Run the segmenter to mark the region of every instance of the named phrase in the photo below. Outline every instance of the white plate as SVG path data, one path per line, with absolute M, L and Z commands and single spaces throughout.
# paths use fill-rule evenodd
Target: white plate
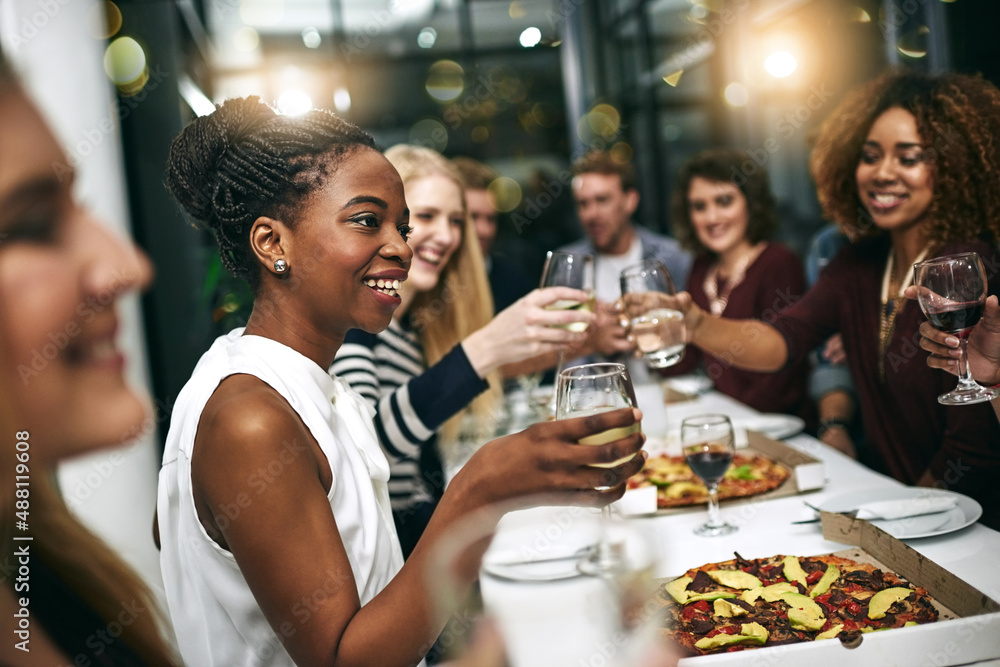
M 904 500 L 935 495 L 946 495 L 956 498 L 957 506 L 944 512 L 903 518 L 894 520 L 871 520 L 872 524 L 899 539 L 913 539 L 941 535 L 961 529 L 977 521 L 982 514 L 982 507 L 978 502 L 962 494 L 942 490 L 907 487 L 893 489 L 879 489 L 863 490 L 835 497 L 821 503 L 818 507 L 827 511 L 845 511 L 853 509 L 870 502 L 894 500 Z
M 736 420 L 735 426 L 759 432 L 775 440 L 784 439 L 796 435 L 803 430 L 805 423 L 801 418 L 790 415 L 774 413 L 775 414 L 764 414 L 749 418 Z

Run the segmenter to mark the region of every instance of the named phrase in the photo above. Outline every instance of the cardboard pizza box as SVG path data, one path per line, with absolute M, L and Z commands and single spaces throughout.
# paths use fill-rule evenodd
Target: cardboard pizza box
M 739 454 L 761 454 L 784 465 L 793 473 L 781 486 L 765 493 L 750 497 L 728 499 L 721 502 L 723 508 L 739 504 L 795 495 L 822 488 L 827 480 L 823 461 L 799 450 L 782 441 L 773 439 L 756 431 L 746 431 L 746 446 L 736 449 Z M 665 515 L 696 511 L 704 512 L 705 504 L 674 508 L 660 509 L 656 507 L 655 487 L 628 490 L 624 497 L 615 503 L 616 510 L 627 516 L 635 516 L 656 514 Z M 651 446 L 650 456 L 654 456 L 660 453 L 679 454 L 680 450 L 678 444 L 674 452 L 669 447 L 658 450 Z
M 844 667 L 848 665 L 870 665 L 882 667 L 947 667 L 1000 658 L 1000 590 L 983 593 L 902 542 L 868 522 L 833 513 L 821 512 L 824 538 L 856 547 L 834 554 L 875 565 L 893 572 L 914 584 L 925 588 L 935 601 L 939 611 L 939 620 L 935 623 L 864 634 L 859 646 L 850 650 L 835 639 L 703 656 L 688 657 L 679 661 L 679 667 L 713 667 L 717 665 L 743 665 L 757 667 Z

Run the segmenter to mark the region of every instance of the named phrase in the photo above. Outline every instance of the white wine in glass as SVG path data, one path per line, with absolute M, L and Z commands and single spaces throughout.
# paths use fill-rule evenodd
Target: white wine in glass
M 586 292 L 590 297 L 584 302 L 560 300 L 547 307 L 548 310 L 578 310 L 582 312 L 594 312 L 596 303 L 595 278 L 595 269 L 594 256 L 587 254 L 577 254 L 558 251 L 548 251 L 540 284 L 542 288 L 559 286 L 568 287 Z M 574 332 L 587 331 L 588 325 L 582 321 L 560 326 Z M 560 348 L 555 372 L 557 380 L 566 360 L 564 353 Z M 555 395 L 550 405 L 550 410 L 555 411 Z
M 636 398 L 631 379 L 624 365 L 615 363 L 597 363 L 568 368 L 559 373 L 556 384 L 556 419 L 563 419 L 587 416 L 601 412 L 636 406 Z M 621 567 L 621 559 L 614 545 L 608 540 L 607 529 L 602 529 L 596 549 L 578 562 L 579 571 L 589 574 L 603 576 L 614 574 Z M 640 424 L 636 423 L 628 427 L 613 428 L 581 439 L 578 444 L 595 446 L 610 443 L 640 431 Z M 611 518 L 610 508 L 605 505 L 602 509 L 602 526 L 606 527 Z M 595 464 L 595 467 L 611 468 L 628 461 L 632 457 L 626 457 L 609 464 Z

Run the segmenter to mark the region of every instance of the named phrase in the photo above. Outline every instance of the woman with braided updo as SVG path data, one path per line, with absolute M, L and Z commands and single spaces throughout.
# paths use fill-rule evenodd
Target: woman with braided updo
M 954 387 L 948 376 L 928 368 L 918 346 L 923 317 L 917 304 L 903 297 L 913 275 L 912 265 L 926 258 L 971 251 L 980 253 L 989 267 L 1000 262 L 996 242 L 1000 234 L 1000 134 L 1000 90 L 981 78 L 949 73 L 933 76 L 903 70 L 889 72 L 848 95 L 821 127 L 810 161 L 822 207 L 851 240 L 825 269 L 809 292 L 770 323 L 709 317 L 686 294 L 678 295 L 692 343 L 717 355 L 739 345 L 734 364 L 751 370 L 774 371 L 801 360 L 831 335 L 839 331 L 858 399 L 868 450 L 865 462 L 907 484 L 945 488 L 971 495 L 984 506 L 983 524 L 1000 528 L 1000 429 L 989 405 L 943 406 L 936 397 Z M 990 278 L 990 293 L 1000 290 L 1000 276 L 994 270 Z
M 168 606 L 185 663 L 199 666 L 353 664 L 410 665 L 418 663 L 442 629 L 449 612 L 433 605 L 425 576 L 433 549 L 458 519 L 486 504 L 549 491 L 561 502 L 604 504 L 622 495 L 626 478 L 642 467 L 641 435 L 600 447 L 577 447 L 579 437 L 636 422 L 639 413 L 625 409 L 588 418 L 542 424 L 484 445 L 450 483 L 418 545 L 404 565 L 386 492 L 390 469 L 377 441 L 370 406 L 342 380 L 326 372 L 350 328 L 376 333 L 389 326 L 410 267 L 408 215 L 401 178 L 364 132 L 322 110 L 295 117 L 278 115 L 255 98 L 227 101 L 211 115 L 194 120 L 172 144 L 166 183 L 186 211 L 214 231 L 228 269 L 251 282 L 256 298 L 246 327 L 219 338 L 200 361 L 174 406 L 159 482 L 158 505 L 162 571 Z M 609 482 L 592 463 L 632 457 L 612 471 L 609 492 L 593 489 Z

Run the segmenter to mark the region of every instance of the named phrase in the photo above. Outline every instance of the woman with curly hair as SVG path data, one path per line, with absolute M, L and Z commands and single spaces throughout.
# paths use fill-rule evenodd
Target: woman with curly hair
M 827 267 L 813 289 L 770 323 L 709 317 L 686 293 L 677 296 L 693 344 L 716 355 L 737 346 L 741 351 L 733 363 L 752 370 L 775 371 L 799 361 L 833 333 L 840 332 L 858 397 L 872 466 L 907 484 L 947 488 L 973 496 L 984 505 L 983 523 L 1000 527 L 1000 446 L 1000 429 L 989 405 L 949 407 L 938 404 L 937 395 L 950 389 L 948 376 L 928 368 L 918 346 L 922 313 L 902 295 L 912 279 L 912 265 L 924 258 L 967 251 L 980 252 L 988 266 L 997 267 L 996 240 L 1000 226 L 1000 148 L 991 140 L 1000 134 L 1000 91 L 981 78 L 952 74 L 933 76 L 904 71 L 887 73 L 849 95 L 822 126 L 810 163 L 824 209 L 853 240 Z M 990 292 L 1000 289 L 1000 276 L 993 270 Z
M 725 149 L 701 152 L 689 159 L 679 171 L 672 202 L 673 235 L 696 257 L 686 283 L 695 304 L 715 315 L 734 319 L 761 318 L 770 321 L 805 293 L 806 283 L 801 260 L 785 246 L 768 241 L 778 229 L 778 219 L 767 173 L 743 152 Z M 807 394 L 808 360 L 803 360 L 772 374 L 734 367 L 736 349 L 717 356 L 689 346 L 684 359 L 668 374 L 687 373 L 701 366 L 720 391 L 760 411 L 795 414 L 812 423 L 816 412 Z M 744 164 L 755 164 L 752 172 L 742 168 Z

